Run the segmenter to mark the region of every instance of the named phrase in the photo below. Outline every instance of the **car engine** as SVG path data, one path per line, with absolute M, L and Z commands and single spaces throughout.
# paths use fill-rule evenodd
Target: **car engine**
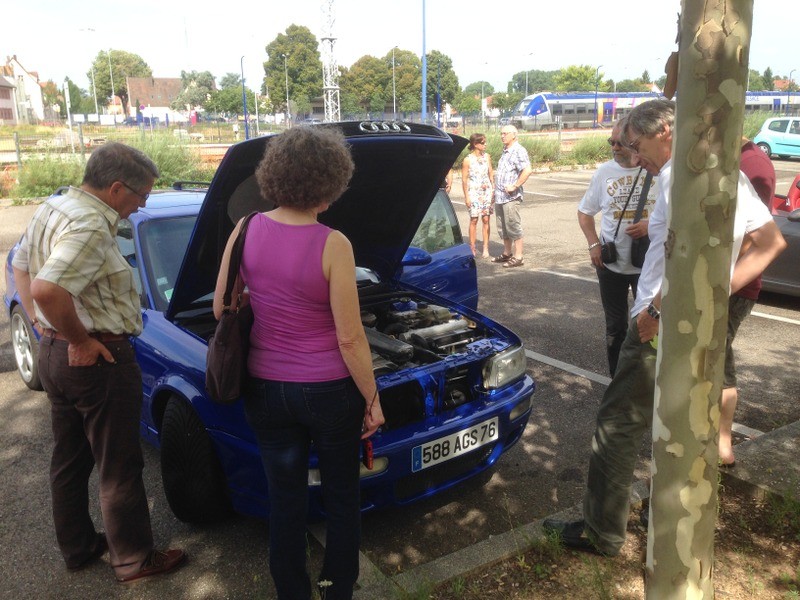
M 367 307 L 361 311 L 361 318 L 372 352 L 373 368 L 376 375 L 397 371 L 402 368 L 439 361 L 442 357 L 460 352 L 471 342 L 483 338 L 484 334 L 476 323 L 444 307 L 405 297 Z

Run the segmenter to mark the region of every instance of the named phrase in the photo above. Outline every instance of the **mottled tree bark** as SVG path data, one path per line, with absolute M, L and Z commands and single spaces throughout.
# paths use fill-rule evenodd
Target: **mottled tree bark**
M 647 599 L 713 598 L 713 544 L 717 505 L 719 407 L 724 363 L 732 240 L 753 6 L 753 0 L 682 0 L 676 122 L 674 134 L 670 229 L 667 244 L 654 410 L 651 509 L 647 556 Z

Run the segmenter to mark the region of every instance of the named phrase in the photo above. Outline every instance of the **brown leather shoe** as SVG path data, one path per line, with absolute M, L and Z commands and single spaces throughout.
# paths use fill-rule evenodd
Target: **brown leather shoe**
M 141 564 L 140 569 L 132 574 L 122 577 L 117 577 L 117 581 L 121 583 L 129 583 L 140 579 L 170 572 L 182 565 L 186 559 L 186 553 L 180 549 L 172 549 L 164 551 L 160 551 L 154 549 Z

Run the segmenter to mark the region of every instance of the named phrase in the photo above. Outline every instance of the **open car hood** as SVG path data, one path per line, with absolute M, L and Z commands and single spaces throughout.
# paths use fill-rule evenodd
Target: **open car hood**
M 345 234 L 352 244 L 357 266 L 372 269 L 385 281 L 394 277 L 413 237 L 448 170 L 467 143 L 465 139 L 426 125 L 370 121 L 315 125 L 319 127 L 335 127 L 342 130 L 351 147 L 355 170 L 348 189 L 328 210 L 318 216 L 320 222 Z M 169 319 L 201 309 L 207 309 L 212 297 L 222 255 L 229 236 L 239 219 L 254 210 L 270 210 L 275 204 L 269 199 L 262 198 L 253 174 L 273 136 L 245 141 L 230 147 L 215 174 L 202 206 L 177 279 L 166 315 Z M 280 260 L 277 256 L 267 260 Z

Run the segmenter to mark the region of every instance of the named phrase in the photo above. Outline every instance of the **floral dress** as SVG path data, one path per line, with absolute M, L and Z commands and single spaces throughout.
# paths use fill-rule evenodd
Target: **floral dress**
M 471 218 L 476 218 L 482 216 L 487 216 L 493 214 L 493 192 L 489 176 L 489 165 L 487 155 L 479 156 L 470 153 L 469 158 L 468 191 L 471 204 L 469 211 Z

